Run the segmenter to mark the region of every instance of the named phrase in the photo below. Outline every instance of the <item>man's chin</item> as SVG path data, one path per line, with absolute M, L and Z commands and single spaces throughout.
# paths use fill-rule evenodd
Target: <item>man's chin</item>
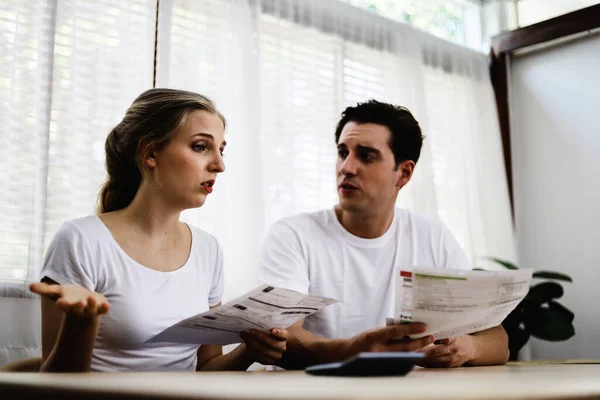
M 363 206 L 365 205 L 360 202 L 352 199 L 345 199 L 341 197 L 339 199 L 338 205 L 341 210 L 345 212 L 352 213 L 360 213 L 364 212 L 365 207 Z

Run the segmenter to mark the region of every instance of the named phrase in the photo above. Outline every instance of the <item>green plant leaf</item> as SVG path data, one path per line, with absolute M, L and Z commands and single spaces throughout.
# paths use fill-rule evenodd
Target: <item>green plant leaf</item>
M 549 301 L 548 304 L 549 308 L 555 310 L 563 315 L 565 319 L 572 323 L 574 319 L 574 313 L 559 303 L 554 301 Z
M 503 320 L 502 325 L 508 336 L 508 345 L 510 353 L 510 360 L 518 360 L 518 354 L 520 350 L 530 338 L 530 333 L 527 328 L 523 329 L 522 324 L 522 314 L 520 305 Z
M 510 333 L 507 329 L 507 334 L 509 338 L 509 343 L 508 345 L 510 353 L 510 358 L 515 361 L 518 357 L 518 353 L 527 342 L 529 340 L 531 335 L 529 331 L 518 328 L 510 331 Z
M 473 271 L 486 271 L 485 269 L 481 268 L 472 268 Z
M 538 284 L 531 287 L 528 294 L 527 293 L 526 299 L 538 305 L 546 303 L 553 299 L 562 297 L 564 292 L 562 286 L 555 282 L 544 282 L 539 284 Z
M 488 259 L 502 265 L 503 266 L 507 269 L 512 270 L 518 270 L 518 267 L 512 263 L 508 261 L 493 257 L 485 257 Z
M 524 321 L 525 324 L 532 335 L 538 338 L 549 341 L 563 341 L 569 339 L 576 333 L 572 321 L 573 314 L 570 311 L 554 302 L 550 302 L 549 308 L 540 308 L 534 312 L 528 314 Z
M 534 278 L 547 279 L 551 279 L 564 281 L 573 282 L 572 278 L 569 276 L 565 274 L 560 273 L 551 271 L 536 271 L 532 274 Z
M 531 311 L 529 310 L 534 310 L 534 311 L 540 308 L 541 304 L 531 300 L 526 296 L 517 307 L 521 309 L 521 314 L 527 313 Z

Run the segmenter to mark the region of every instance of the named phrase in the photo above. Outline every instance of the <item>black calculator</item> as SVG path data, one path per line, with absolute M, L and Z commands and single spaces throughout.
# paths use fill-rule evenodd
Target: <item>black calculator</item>
M 378 353 L 360 353 L 353 357 L 341 362 L 328 363 L 311 366 L 306 368 L 305 372 L 312 375 L 331 376 L 403 376 L 410 372 L 417 363 L 424 357 L 424 353 L 412 352 L 382 352 Z

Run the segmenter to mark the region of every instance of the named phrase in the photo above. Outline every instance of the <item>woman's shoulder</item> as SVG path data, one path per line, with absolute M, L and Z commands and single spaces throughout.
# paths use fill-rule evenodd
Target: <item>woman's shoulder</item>
M 91 290 L 98 290 L 101 275 L 98 268 L 97 251 L 102 241 L 106 242 L 105 237 L 103 240 L 102 223 L 96 216 L 89 216 L 64 222 L 57 231 L 46 253 L 42 267 L 41 274 L 61 284 L 79 284 Z
M 215 236 L 206 231 L 188 223 L 186 223 L 192 233 L 194 240 L 195 240 L 204 244 L 219 246 L 218 241 Z
M 106 228 L 98 217 L 93 215 L 83 217 L 63 222 L 54 237 L 54 240 L 82 241 L 91 244 L 106 239 Z
M 96 215 L 90 215 L 70 220 L 64 222 L 62 226 L 73 229 L 77 229 L 81 231 L 97 230 L 102 222 L 101 222 L 100 218 Z
M 220 260 L 222 257 L 222 250 L 217 238 L 213 235 L 201 229 L 190 224 L 187 224 L 192 233 L 193 247 L 197 255 L 202 255 L 204 260 Z

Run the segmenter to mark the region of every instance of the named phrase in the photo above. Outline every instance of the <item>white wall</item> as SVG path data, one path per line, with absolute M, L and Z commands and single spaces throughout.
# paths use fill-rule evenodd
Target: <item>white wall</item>
M 514 57 L 511 66 L 511 131 L 518 254 L 522 267 L 554 270 L 571 274 L 574 284 L 564 283 L 565 295 L 561 302 L 575 313 L 576 336 L 566 342 L 553 343 L 531 340 L 533 359 L 564 358 L 600 358 L 600 263 L 600 34 Z
M 39 298 L 18 298 L 2 297 L 1 289 L 0 292 L 0 339 L 0 366 L 15 361 L 27 358 L 41 357 L 41 310 Z

